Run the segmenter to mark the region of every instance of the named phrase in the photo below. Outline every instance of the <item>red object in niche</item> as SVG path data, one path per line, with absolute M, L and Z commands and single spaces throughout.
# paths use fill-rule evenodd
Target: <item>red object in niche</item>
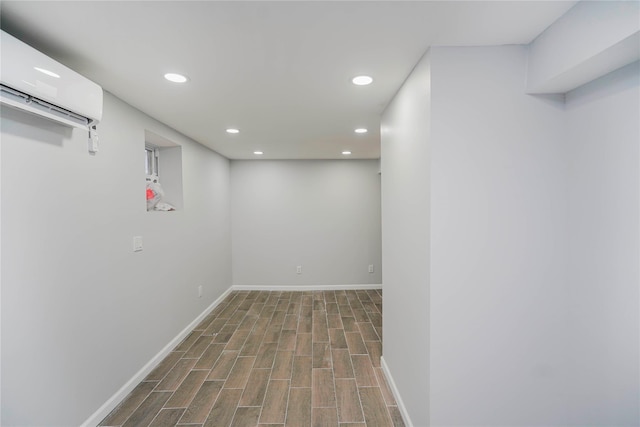
M 155 194 L 153 190 L 149 188 L 147 188 L 146 191 L 146 199 L 149 200 L 153 199 L 155 196 Z

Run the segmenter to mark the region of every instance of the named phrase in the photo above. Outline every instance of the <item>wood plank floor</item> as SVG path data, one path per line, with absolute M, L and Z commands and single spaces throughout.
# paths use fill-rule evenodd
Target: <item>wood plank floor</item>
M 385 381 L 380 365 L 382 329 L 382 292 L 378 290 L 356 290 L 352 291 L 311 291 L 297 292 L 241 291 L 233 292 L 202 321 L 132 392 L 101 422 L 100 426 L 200 426 L 215 427 L 238 426 L 327 427 L 404 426 L 395 401 Z

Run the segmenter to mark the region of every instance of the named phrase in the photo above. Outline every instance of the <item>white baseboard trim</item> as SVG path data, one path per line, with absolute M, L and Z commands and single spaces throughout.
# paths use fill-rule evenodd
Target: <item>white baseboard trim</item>
M 411 420 L 396 385 L 390 372 L 385 360 L 383 356 L 381 358 L 381 367 L 386 379 L 389 386 L 393 394 L 406 427 L 413 427 L 414 425 Z
M 195 327 L 217 306 L 233 291 L 231 286 L 226 291 L 199 315 L 188 325 L 148 362 L 109 399 L 93 414 L 80 426 L 82 427 L 95 427 L 150 373 Z
M 232 290 L 237 291 L 318 291 L 341 290 L 355 290 L 378 289 L 382 289 L 382 284 L 345 284 L 343 285 L 236 285 L 232 286 Z

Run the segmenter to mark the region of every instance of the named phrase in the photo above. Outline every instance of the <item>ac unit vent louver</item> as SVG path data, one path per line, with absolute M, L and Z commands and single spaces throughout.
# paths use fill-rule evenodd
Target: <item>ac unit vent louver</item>
M 1 35 L 0 102 L 4 105 L 46 118 L 70 126 L 85 129 L 89 132 L 89 151 L 93 153 L 97 152 L 97 139 L 96 126 L 102 117 L 103 99 L 103 92 L 100 86 L 3 31 Z

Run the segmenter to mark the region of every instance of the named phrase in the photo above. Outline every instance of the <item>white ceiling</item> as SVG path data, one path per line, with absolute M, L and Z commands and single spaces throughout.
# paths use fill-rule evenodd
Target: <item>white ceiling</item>
M 287 2 L 149 1 L 1 1 L 1 28 L 91 79 L 116 96 L 197 141 L 232 159 L 255 158 L 253 151 L 262 150 L 266 159 L 310 159 L 343 158 L 342 150 L 353 151 L 351 158 L 379 158 L 379 121 L 381 113 L 423 53 L 432 45 L 480 45 L 527 44 L 573 5 L 576 1 L 483 1 L 373 2 L 361 1 Z M 162 78 L 165 72 L 185 73 L 192 80 L 186 85 L 171 84 Z M 370 74 L 375 80 L 370 86 L 358 87 L 349 82 L 353 75 Z M 366 135 L 357 135 L 352 131 L 359 126 L 370 129 Z M 229 135 L 224 131 L 231 126 L 241 129 L 238 135 Z

